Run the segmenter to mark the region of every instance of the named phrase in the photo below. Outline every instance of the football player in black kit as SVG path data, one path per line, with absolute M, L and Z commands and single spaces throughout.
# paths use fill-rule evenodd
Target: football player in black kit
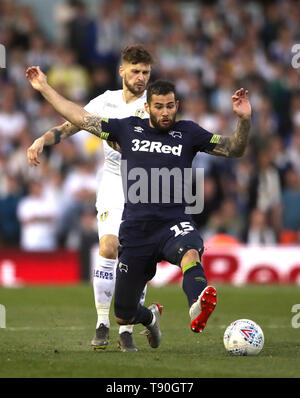
M 155 276 L 157 262 L 164 260 L 181 267 L 183 275 L 182 288 L 188 299 L 191 331 L 202 332 L 217 302 L 217 292 L 213 286 L 207 286 L 207 281 L 201 262 L 201 255 L 203 251 L 203 242 L 190 215 L 186 211 L 187 204 L 185 200 L 178 201 L 175 193 L 176 187 L 171 185 L 169 200 L 152 200 L 153 186 L 152 173 L 154 169 L 171 171 L 175 168 L 183 175 L 185 170 L 191 168 L 193 158 L 199 150 L 216 156 L 241 157 L 247 145 L 251 122 L 251 106 L 248 99 L 248 91 L 242 88 L 236 91 L 232 97 L 233 109 L 238 118 L 237 130 L 231 136 L 226 137 L 208 132 L 192 121 L 176 121 L 178 106 L 174 84 L 164 81 L 157 81 L 148 86 L 146 109 L 151 119 L 141 119 L 135 116 L 123 119 L 107 119 L 92 115 L 79 106 L 64 98 L 48 85 L 46 77 L 39 67 L 29 67 L 26 72 L 26 76 L 32 86 L 44 96 L 62 116 L 81 129 L 86 130 L 100 138 L 117 143 L 122 151 L 122 172 L 125 200 L 124 210 L 119 233 L 120 246 L 116 274 L 115 299 L 115 311 L 116 321 L 120 324 L 143 324 L 146 328 L 146 334 L 151 348 L 157 348 L 161 340 L 161 333 L 159 323 L 162 306 L 154 302 L 149 308 L 139 305 L 139 299 L 145 284 Z M 145 193 L 142 200 L 136 200 L 134 181 L 129 176 L 138 174 L 141 170 L 144 180 L 139 187 Z

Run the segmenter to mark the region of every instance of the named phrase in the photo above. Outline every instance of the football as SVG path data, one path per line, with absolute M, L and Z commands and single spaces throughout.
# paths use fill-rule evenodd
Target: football
M 261 351 L 264 345 L 264 336 L 263 332 L 261 328 L 258 324 L 251 320 L 247 319 L 240 319 L 233 322 L 226 328 L 223 339 L 224 345 L 227 352 L 232 355 L 243 356 L 253 355 L 258 355 Z

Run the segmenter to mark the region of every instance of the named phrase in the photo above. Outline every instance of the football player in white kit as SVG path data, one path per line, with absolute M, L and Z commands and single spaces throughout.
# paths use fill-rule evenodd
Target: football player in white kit
M 124 198 L 120 168 L 121 153 L 109 146 L 105 140 L 103 144 L 104 154 L 104 166 L 99 185 L 96 202 L 99 240 L 100 247 L 98 260 L 94 270 L 93 281 L 95 304 L 98 317 L 96 327 L 96 332 L 91 344 L 94 349 L 104 349 L 108 346 L 110 322 L 109 317 L 110 307 L 115 285 L 115 266 L 119 244 L 118 235 L 124 204 Z M 122 52 L 122 60 L 119 72 L 122 79 L 123 88 L 119 90 L 107 91 L 90 101 L 85 107 L 88 112 L 111 118 L 125 118 L 131 116 L 148 117 L 144 107 L 146 100 L 146 87 L 150 77 L 151 67 L 153 60 L 148 51 L 141 45 L 132 45 L 126 47 Z M 44 146 L 56 144 L 79 131 L 77 127 L 66 121 L 61 125 L 51 129 L 34 141 L 27 151 L 29 165 L 36 165 L 40 164 L 38 157 L 43 151 Z M 119 327 L 119 347 L 124 352 L 137 351 L 132 338 L 133 325 L 124 325 Z M 143 305 L 145 299 L 146 285 L 140 301 Z

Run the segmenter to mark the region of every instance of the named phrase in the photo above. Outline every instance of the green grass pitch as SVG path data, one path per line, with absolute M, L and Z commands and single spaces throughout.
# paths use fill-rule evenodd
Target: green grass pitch
M 292 328 L 292 319 L 295 314 L 291 312 L 292 305 L 300 303 L 300 286 L 251 286 L 235 287 L 227 285 L 218 285 L 218 304 L 202 334 L 196 334 L 190 331 L 187 302 L 180 286 L 174 285 L 158 288 L 149 286 L 146 301 L 147 306 L 154 300 L 164 305 L 163 314 L 161 318 L 162 341 L 159 349 L 151 349 L 145 337 L 139 333 L 144 329 L 141 325 L 135 326 L 134 339 L 139 351 L 135 353 L 122 353 L 117 349 L 118 329 L 112 317 L 111 322 L 110 344 L 105 351 L 93 351 L 89 345 L 94 333 L 96 321 L 92 286 L 85 284 L 73 287 L 42 287 L 0 288 L 0 303 L 6 307 L 6 328 L 0 328 L 0 378 L 7 378 L 217 378 L 298 378 L 300 374 L 300 328 Z M 262 327 L 265 337 L 265 345 L 262 352 L 256 357 L 231 357 L 225 351 L 223 344 L 223 336 L 225 327 L 238 318 L 248 318 L 254 320 Z

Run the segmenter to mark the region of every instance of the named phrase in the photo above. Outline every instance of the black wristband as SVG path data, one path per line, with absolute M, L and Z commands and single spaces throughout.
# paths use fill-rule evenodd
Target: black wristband
M 53 130 L 54 138 L 54 144 L 58 144 L 61 140 L 61 132 L 57 129 L 53 129 L 52 132 Z

